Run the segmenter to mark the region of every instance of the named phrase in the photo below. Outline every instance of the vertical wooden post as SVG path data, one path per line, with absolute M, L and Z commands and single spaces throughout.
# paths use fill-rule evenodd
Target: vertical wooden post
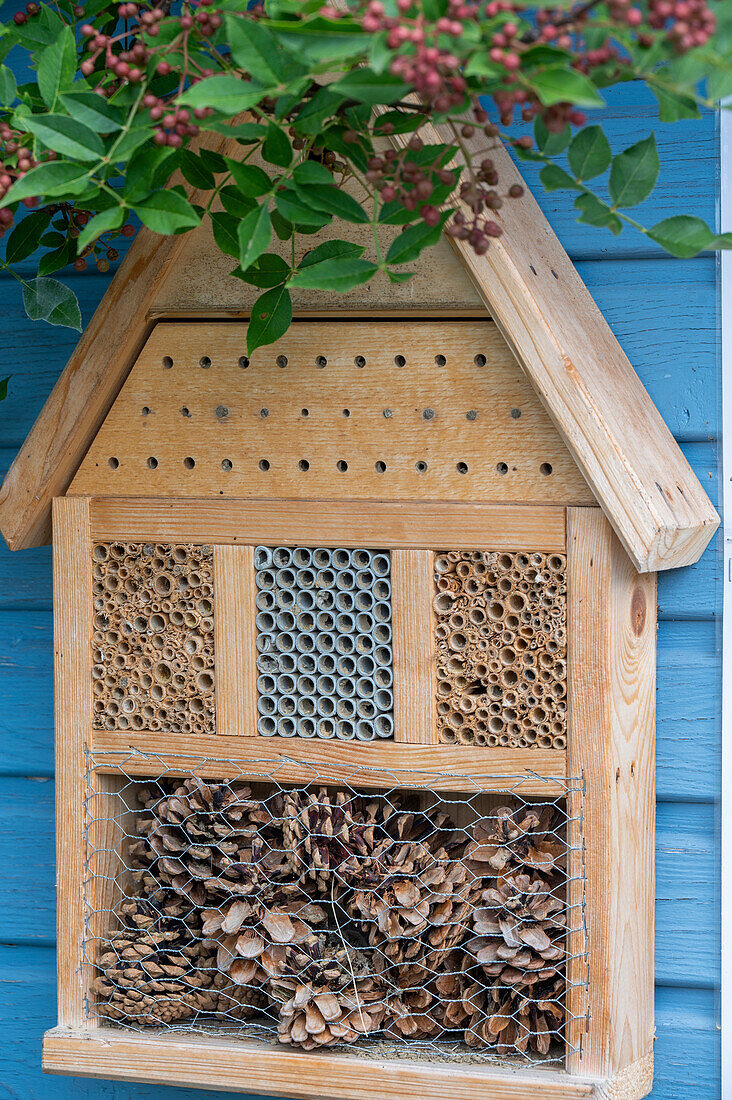
M 656 584 L 653 574 L 638 574 L 600 509 L 572 508 L 568 510 L 569 775 L 583 775 L 587 884 L 586 913 L 589 936 L 589 990 L 574 989 L 570 997 L 570 1012 L 579 1014 L 589 1009 L 589 1029 L 582 1035 L 581 1052 L 569 1057 L 569 1073 L 602 1079 L 632 1076 L 634 1080 L 652 1076 L 654 943 L 653 936 L 654 882 Z M 579 978 L 578 964 L 572 964 L 569 975 Z
M 252 546 L 214 545 L 216 712 L 216 733 L 225 736 L 257 736 L 256 605 L 254 550 Z
M 391 553 L 394 698 L 394 737 L 396 741 L 419 744 L 437 744 L 435 684 L 434 631 L 432 606 L 434 555 L 430 550 L 396 550 Z
M 60 1026 L 77 1027 L 85 1024 L 90 975 L 82 960 L 85 925 L 84 898 L 85 866 L 87 849 L 84 813 L 86 750 L 92 715 L 91 683 L 92 585 L 89 498 L 58 498 L 53 500 L 53 559 L 54 627 L 57 896 L 58 1016 Z

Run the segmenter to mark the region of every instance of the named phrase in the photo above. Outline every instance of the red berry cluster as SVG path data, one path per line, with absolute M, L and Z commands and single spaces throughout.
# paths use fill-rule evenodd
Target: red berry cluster
M 685 52 L 696 47 L 704 46 L 714 33 L 716 26 L 716 18 L 705 0 L 648 0 L 648 23 L 653 29 L 665 31 L 668 39 L 678 52 Z

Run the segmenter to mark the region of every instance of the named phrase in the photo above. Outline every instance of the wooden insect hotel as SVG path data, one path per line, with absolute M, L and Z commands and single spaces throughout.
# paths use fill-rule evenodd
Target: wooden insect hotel
M 297 1097 L 505 1100 L 642 1097 L 651 1088 L 653 1030 L 655 572 L 695 562 L 719 523 L 710 503 L 534 200 L 528 194 L 503 208 L 505 235 L 482 257 L 447 239 L 422 258 L 410 283 L 373 283 L 344 295 L 298 292 L 293 325 L 279 342 L 246 356 L 246 319 L 256 292 L 232 276 L 207 227 L 170 239 L 140 233 L 5 480 L 0 498 L 0 528 L 13 550 L 47 541 L 53 512 L 58 836 L 59 1023 L 43 1040 L 47 1072 Z M 506 186 L 519 178 L 507 157 L 499 167 Z

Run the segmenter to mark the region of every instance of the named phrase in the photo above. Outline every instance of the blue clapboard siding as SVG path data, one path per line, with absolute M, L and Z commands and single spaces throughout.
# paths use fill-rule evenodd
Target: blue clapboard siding
M 719 1096 L 719 1037 L 717 1026 L 719 935 L 716 822 L 720 747 L 720 669 L 718 623 L 721 595 L 718 538 L 696 566 L 659 577 L 658 768 L 656 955 L 656 1100 L 716 1100 Z M 0 1070 L 0 1096 L 13 1100 L 215 1100 L 224 1094 L 41 1076 L 40 1067 L 41 1032 L 55 1023 L 51 585 L 49 548 L 12 555 L 2 546 L 0 554 L 0 859 L 0 1017 L 4 1023 Z M 704 486 L 716 502 L 719 425 L 718 307 L 715 260 L 710 257 L 680 262 L 664 257 L 636 232 L 616 238 L 574 223 L 570 197 L 559 192 L 539 199 Z M 30 323 L 24 318 L 15 283 L 0 278 L 4 331 L 3 372 L 12 374 L 9 399 L 0 407 L 0 474 L 6 470 L 75 344 L 75 334 Z M 648 224 L 682 210 L 714 220 L 718 145 L 712 117 L 658 130 L 664 173 L 659 187 L 640 213 Z M 637 140 L 654 126 L 648 93 L 628 85 L 610 93 L 605 127 L 617 149 Z M 89 273 L 69 277 L 80 297 L 86 324 L 108 281 Z M 523 165 L 525 176 L 537 192 L 534 167 Z

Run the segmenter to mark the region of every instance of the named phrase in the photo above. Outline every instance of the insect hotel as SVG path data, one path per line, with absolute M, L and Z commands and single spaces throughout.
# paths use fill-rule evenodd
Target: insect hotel
M 12 549 L 38 545 L 54 534 L 59 988 L 58 1026 L 43 1039 L 47 1072 L 299 1097 L 504 1100 L 642 1097 L 652 1087 L 653 1029 L 655 572 L 695 562 L 714 533 L 718 516 L 530 194 L 502 211 L 505 234 L 482 258 L 447 238 L 421 259 L 410 283 L 373 283 L 343 295 L 297 292 L 294 324 L 279 342 L 246 355 L 247 316 L 256 292 L 234 277 L 206 227 L 172 239 L 140 232 L 1 489 L 0 526 Z M 499 168 L 506 185 L 519 179 L 507 157 Z

